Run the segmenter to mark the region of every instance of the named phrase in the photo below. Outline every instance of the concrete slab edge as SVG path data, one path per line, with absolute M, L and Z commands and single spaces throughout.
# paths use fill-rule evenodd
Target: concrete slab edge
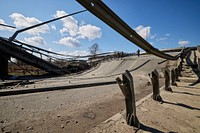
M 109 85 L 113 84 L 117 84 L 116 81 L 110 81 L 106 82 L 100 82 L 96 83 L 82 84 L 73 85 L 61 86 L 51 87 L 43 88 L 27 89 L 18 90 L 6 91 L 1 91 L 0 93 L 0 97 L 3 96 L 17 95 L 24 94 L 33 93 L 44 92 L 51 91 L 62 90 L 71 89 L 84 88 L 98 86 Z

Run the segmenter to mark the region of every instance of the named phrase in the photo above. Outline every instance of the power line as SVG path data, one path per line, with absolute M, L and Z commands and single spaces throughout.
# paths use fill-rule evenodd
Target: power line
M 88 10 L 84 10 L 80 11 L 66 15 L 53 19 L 40 23 L 29 27 L 27 27 L 23 29 L 17 30 L 9 39 L 9 41 L 13 41 L 19 33 L 26 31 L 30 29 L 32 29 L 39 26 L 52 22 L 60 19 L 74 15 L 87 11 Z
M 16 27 L 5 24 L 0 24 L 0 26 L 6 26 L 4 27 L 14 28 L 15 30 Z

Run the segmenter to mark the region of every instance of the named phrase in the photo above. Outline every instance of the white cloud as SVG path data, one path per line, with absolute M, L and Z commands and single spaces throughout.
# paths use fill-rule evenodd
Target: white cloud
M 33 17 L 26 17 L 23 15 L 18 13 L 14 13 L 10 15 L 11 19 L 13 19 L 15 26 L 20 29 L 31 26 L 37 24 L 42 22 L 37 19 Z M 25 32 L 27 33 L 35 35 L 39 35 L 41 33 L 46 33 L 50 30 L 49 29 L 48 25 L 42 25 L 42 26 L 35 28 L 31 29 Z
M 184 46 L 190 43 L 190 42 L 186 40 L 182 40 L 178 42 L 179 45 L 183 47 Z
M 151 39 L 155 39 L 157 36 L 157 34 L 153 34 L 155 35 L 151 35 L 150 38 Z
M 166 34 L 165 35 L 165 36 L 169 36 L 172 35 L 168 33 Z
M 48 51 L 52 51 L 52 48 L 48 48 Z
M 86 24 L 85 21 L 81 21 L 80 24 L 80 26 L 82 26 Z
M 42 37 L 38 36 L 36 36 L 27 38 L 25 36 L 24 41 L 31 45 L 39 46 L 40 45 L 45 45 L 46 43 Z
M 64 35 L 66 33 L 70 35 L 71 36 L 75 36 L 77 35 L 78 27 L 78 21 L 76 20 L 71 16 L 61 19 L 62 23 L 63 21 L 63 26 L 64 26 L 60 31 L 61 34 Z M 63 11 L 56 11 L 56 14 L 53 16 L 57 18 L 57 17 L 61 17 L 62 16 L 67 15 L 67 13 Z
M 51 29 L 54 30 L 56 30 L 56 26 L 53 24 L 52 26 L 51 24 Z
M 15 29 L 7 27 L 0 25 L 0 30 L 6 30 L 11 31 L 15 31 Z M 9 25 L 7 24 L 6 24 L 4 20 L 2 19 L 0 19 L 0 24 L 2 24 Z
M 93 40 L 97 38 L 101 38 L 102 34 L 101 29 L 99 27 L 88 24 L 86 25 L 80 26 L 79 29 L 78 35 L 79 34 L 78 38 L 84 38 L 82 39 L 87 38 L 90 40 Z
M 89 55 L 89 52 L 87 51 L 79 51 L 69 52 L 65 51 L 61 51 L 57 53 L 68 55 L 77 56 L 84 56 Z
M 139 35 L 145 39 L 148 39 L 146 38 L 150 37 L 150 31 L 151 27 L 147 26 L 147 27 L 142 26 L 144 25 L 139 25 L 139 26 L 135 28 L 135 30 Z
M 80 46 L 80 42 L 75 38 L 71 37 L 66 37 L 62 38 L 56 43 L 65 45 L 69 46 L 76 47 Z
M 156 39 L 156 41 L 163 41 L 169 39 L 166 37 L 161 37 L 163 38 Z
M 101 29 L 99 27 L 89 24 L 87 24 L 83 21 L 80 22 L 80 25 L 78 25 L 78 21 L 71 16 L 69 16 L 69 17 L 61 19 L 61 20 L 63 24 L 63 28 L 60 29 L 60 32 L 62 36 L 69 36 L 67 37 L 62 38 L 56 43 L 63 44 L 64 44 L 68 46 L 79 46 L 80 44 L 79 39 L 84 39 L 93 40 L 97 38 L 101 38 L 102 34 Z M 54 17 L 60 17 L 68 14 L 64 11 L 56 11 L 56 15 L 55 13 Z

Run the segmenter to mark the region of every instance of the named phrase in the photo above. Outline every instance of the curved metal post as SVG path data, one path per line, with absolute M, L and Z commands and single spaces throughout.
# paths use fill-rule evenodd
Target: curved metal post
M 116 79 L 116 80 L 121 90 L 125 97 L 126 111 L 126 121 L 128 125 L 133 126 L 138 128 L 140 127 L 140 123 L 136 115 L 136 111 L 135 96 L 133 81 L 133 78 L 128 70 L 126 70 L 125 74 L 122 74 L 122 79 L 123 79 L 122 81 L 119 77 L 117 78 Z
M 172 91 L 172 88 L 170 86 L 170 70 L 167 68 L 166 68 L 164 76 L 165 78 L 165 90 L 168 91 Z
M 171 78 L 172 82 L 171 80 L 171 85 L 176 86 L 177 86 L 176 82 L 174 81 L 176 81 L 175 70 L 173 68 L 171 71 Z
M 158 70 L 156 70 L 152 71 L 152 73 L 150 75 L 151 80 L 153 87 L 153 99 L 157 101 L 162 101 L 162 97 L 160 96 L 159 83 L 159 75 L 157 71 Z
M 175 78 L 176 76 L 175 80 L 177 81 L 181 81 L 179 79 L 179 71 L 177 66 L 175 69 Z

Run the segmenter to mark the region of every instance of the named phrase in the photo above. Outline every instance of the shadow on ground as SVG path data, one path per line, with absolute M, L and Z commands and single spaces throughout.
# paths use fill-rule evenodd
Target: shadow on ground
M 141 123 L 140 124 L 140 128 L 135 131 L 135 133 L 136 133 L 140 130 L 147 131 L 145 132 L 158 133 L 166 133 L 162 131 L 154 128 L 152 127 L 150 127 Z M 171 131 L 169 132 L 167 133 L 176 133 L 178 132 Z
M 195 94 L 187 92 L 175 91 L 172 92 L 175 93 L 190 95 L 195 96 L 200 96 L 199 94 Z
M 198 76 L 198 80 L 188 86 L 193 86 L 199 83 L 200 83 L 200 71 L 198 70 L 197 59 L 196 53 L 194 50 L 194 59 L 192 63 L 190 56 L 191 57 L 192 52 L 190 51 L 186 57 L 186 63 L 190 66 L 191 66 L 192 69 L 194 73 Z
M 182 107 L 185 108 L 193 110 L 200 110 L 200 108 L 193 107 L 182 103 L 174 103 L 166 101 L 163 101 L 163 104 L 169 104 Z

